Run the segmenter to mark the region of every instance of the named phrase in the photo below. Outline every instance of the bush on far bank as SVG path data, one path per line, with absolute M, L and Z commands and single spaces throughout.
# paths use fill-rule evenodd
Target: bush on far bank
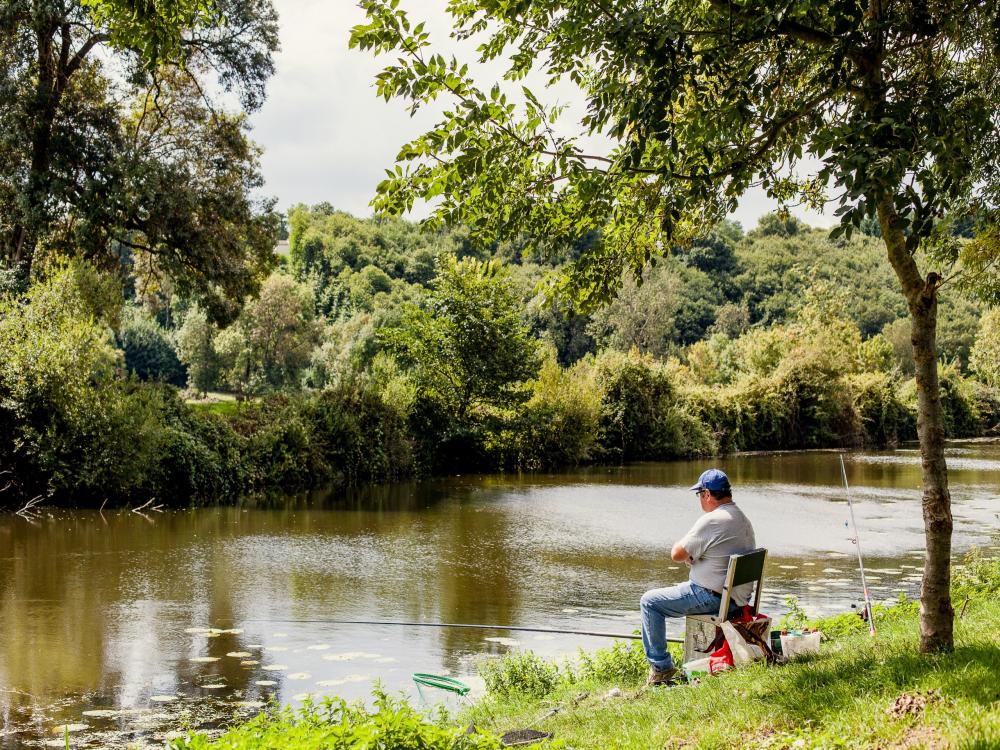
M 5 500 L 42 495 L 59 502 L 157 501 L 176 504 L 234 498 L 249 492 L 393 481 L 409 477 L 475 471 L 547 469 L 591 463 L 674 459 L 743 450 L 892 446 L 915 437 L 915 387 L 893 368 L 889 342 L 862 338 L 856 326 L 838 312 L 841 298 L 819 289 L 792 322 L 731 337 L 721 333 L 690 347 L 681 359 L 660 360 L 637 351 L 590 354 L 563 368 L 554 350 L 530 351 L 532 366 L 509 377 L 531 377 L 509 385 L 518 397 L 457 403 L 384 350 L 326 368 L 322 388 L 294 387 L 217 408 L 185 404 L 174 386 L 135 379 L 139 361 L 162 375 L 173 367 L 152 319 L 123 309 L 112 283 L 86 264 L 57 262 L 23 295 L 0 298 L 0 345 L 7 354 L 0 366 L 0 461 L 17 483 Z M 955 365 L 941 367 L 941 392 L 948 437 L 976 436 L 1000 422 L 1000 397 L 994 387 L 964 378 Z M 207 319 L 192 307 L 176 337 L 197 389 L 215 366 L 190 354 L 205 349 Z M 507 293 L 505 277 L 480 274 L 480 285 Z M 466 371 L 493 360 L 467 355 Z M 301 288 L 276 286 L 302 302 Z M 133 341 L 132 354 L 115 347 L 116 340 Z M 524 328 L 510 334 L 523 340 Z

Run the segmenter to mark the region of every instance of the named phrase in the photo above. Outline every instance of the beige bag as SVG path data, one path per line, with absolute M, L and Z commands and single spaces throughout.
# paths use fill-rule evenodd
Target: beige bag
M 745 663 L 766 658 L 764 650 L 759 646 L 748 643 L 732 623 L 727 621 L 721 624 L 721 628 L 732 653 L 735 667 Z

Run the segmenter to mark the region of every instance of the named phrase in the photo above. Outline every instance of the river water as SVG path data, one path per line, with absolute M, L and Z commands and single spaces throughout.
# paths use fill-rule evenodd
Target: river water
M 638 627 L 637 602 L 644 589 L 685 580 L 687 571 L 669 560 L 669 549 L 700 513 L 690 486 L 707 463 L 670 462 L 545 474 L 470 476 L 207 508 L 158 512 L 47 510 L 35 521 L 0 515 L 0 748 L 65 745 L 65 724 L 73 747 L 158 745 L 182 728 L 219 726 L 220 717 L 248 716 L 268 702 L 291 703 L 326 694 L 353 699 L 369 696 L 376 680 L 392 693 L 413 692 L 413 672 L 447 673 L 475 684 L 475 661 L 521 647 L 555 658 L 610 644 L 609 639 L 503 631 L 334 624 L 333 619 L 502 624 L 631 633 Z M 837 453 L 821 452 L 740 455 L 714 461 L 733 479 L 735 499 L 753 521 L 759 544 L 769 549 L 762 610 L 782 614 L 785 596 L 794 594 L 812 615 L 844 611 L 860 600 L 860 581 Z M 847 455 L 847 468 L 873 597 L 883 601 L 918 592 L 923 556 L 919 458 L 915 450 Z M 947 449 L 955 519 L 955 549 L 996 545 L 1000 499 L 1000 445 L 956 442 Z

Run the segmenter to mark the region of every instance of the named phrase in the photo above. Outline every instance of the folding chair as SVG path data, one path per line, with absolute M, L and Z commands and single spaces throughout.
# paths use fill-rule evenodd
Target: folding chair
M 759 548 L 747 553 L 731 555 L 719 609 L 717 614 L 687 615 L 685 625 L 685 643 L 684 662 L 708 656 L 707 648 L 715 639 L 718 626 L 727 619 L 733 588 L 746 584 L 755 583 L 755 589 L 752 599 L 752 610 L 755 615 L 758 611 L 762 592 L 763 572 L 767 556 L 767 549 Z

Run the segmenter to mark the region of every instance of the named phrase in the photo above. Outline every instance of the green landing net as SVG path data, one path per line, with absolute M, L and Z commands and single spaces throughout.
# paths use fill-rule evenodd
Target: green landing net
M 442 690 L 453 693 L 463 697 L 469 693 L 471 688 L 460 680 L 446 676 L 427 673 L 413 673 L 412 678 L 419 688 L 423 686 Z

